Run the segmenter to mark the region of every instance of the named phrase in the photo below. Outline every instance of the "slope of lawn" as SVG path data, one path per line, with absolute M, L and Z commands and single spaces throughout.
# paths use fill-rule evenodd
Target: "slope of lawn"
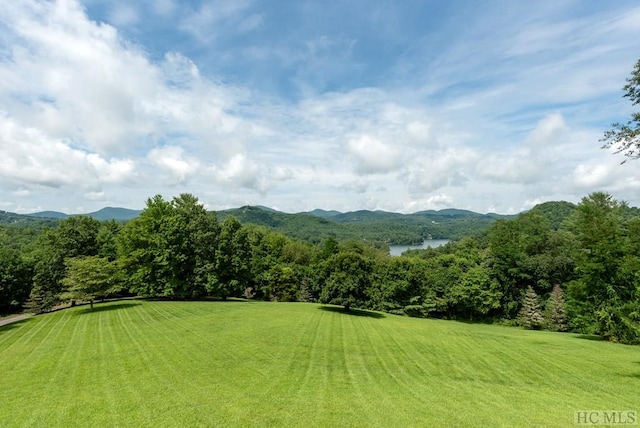
M 126 301 L 97 305 L 94 311 L 79 307 L 33 318 L 0 328 L 0 426 L 24 426 L 418 426 L 572 426 L 575 410 L 640 410 L 640 348 L 602 342 L 575 335 L 527 331 L 504 327 L 407 318 L 364 312 L 346 314 L 337 308 L 301 303 L 220 302 L 164 302 Z

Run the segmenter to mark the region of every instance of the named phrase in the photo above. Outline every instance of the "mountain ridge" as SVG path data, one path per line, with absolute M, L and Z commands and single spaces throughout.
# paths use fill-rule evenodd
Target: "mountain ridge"
M 234 216 L 242 223 L 270 228 L 292 238 L 314 243 L 321 242 L 329 238 L 366 241 L 382 245 L 387 244 L 420 244 L 426 239 L 450 239 L 454 240 L 484 232 L 497 220 L 514 218 L 518 215 L 502 215 L 493 213 L 481 214 L 473 211 L 451 208 L 440 210 L 426 210 L 408 214 L 383 211 L 358 210 L 347 212 L 318 209 L 306 212 L 292 213 L 281 212 L 267 207 L 249 205 L 215 212 L 220 222 L 229 216 Z M 6 224 L 42 220 L 53 224 L 71 215 L 52 211 L 45 211 L 26 215 L 15 214 L 0 216 L 0 223 Z M 569 216 L 573 204 L 561 201 L 540 204 L 540 211 L 556 228 Z M 143 211 L 116 207 L 106 207 L 94 212 L 76 215 L 87 215 L 102 221 L 106 220 L 127 221 L 136 217 Z

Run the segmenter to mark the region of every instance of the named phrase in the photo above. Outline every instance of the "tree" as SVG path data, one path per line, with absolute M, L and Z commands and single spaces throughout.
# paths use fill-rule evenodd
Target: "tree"
M 461 281 L 453 285 L 449 293 L 450 304 L 461 314 L 472 321 L 476 317 L 485 317 L 489 315 L 494 311 L 500 308 L 502 295 L 500 290 L 500 286 L 496 280 L 491 278 L 490 274 L 487 268 L 483 266 L 475 266 L 466 271 L 461 280 Z
M 93 309 L 94 300 L 102 298 L 121 290 L 121 284 L 118 278 L 118 268 L 115 262 L 111 262 L 106 258 L 95 256 L 82 257 L 68 258 L 65 263 L 67 268 L 65 277 L 63 278 L 62 283 L 66 288 L 66 292 L 62 296 L 72 300 L 89 300 L 92 311 Z
M 568 326 L 564 296 L 564 294 L 560 285 L 555 285 L 546 304 L 545 311 L 545 326 L 548 330 L 564 332 L 568 330 Z
M 114 220 L 108 220 L 101 223 L 96 238 L 99 249 L 98 253 L 101 257 L 105 257 L 112 261 L 117 258 L 117 237 L 122 229 L 122 224 L 117 222 Z
M 217 277 L 217 282 L 210 291 L 218 295 L 224 299 L 231 296 L 241 296 L 249 282 L 251 271 L 251 251 L 248 232 L 234 216 L 228 216 L 223 222 L 221 227 L 215 259 L 215 270 Z
M 7 309 L 17 310 L 23 302 L 28 298 L 31 287 L 32 270 L 30 265 L 25 261 L 17 250 L 6 248 L 0 248 L 0 311 Z
M 97 238 L 100 222 L 90 217 L 84 216 L 74 216 L 61 221 L 55 229 L 48 229 L 38 238 L 37 249 L 34 254 L 34 268 L 33 285 L 30 296 L 29 308 L 37 312 L 42 312 L 47 310 L 59 303 L 63 289 L 61 281 L 65 274 L 65 259 L 74 257 L 98 255 L 99 247 Z
M 324 284 L 320 296 L 320 302 L 325 303 L 339 305 L 344 307 L 347 312 L 352 307 L 362 307 L 366 306 L 369 288 L 371 284 L 371 277 L 373 270 L 373 265 L 371 261 L 362 255 L 352 251 L 343 251 L 330 257 L 322 265 Z
M 633 291 L 628 282 L 620 279 L 619 270 L 624 259 L 625 241 L 621 214 L 622 210 L 622 205 L 608 194 L 603 192 L 595 192 L 582 199 L 571 219 L 570 226 L 576 237 L 578 246 L 578 250 L 576 254 L 576 268 L 579 275 L 578 280 L 572 283 L 570 289 L 572 298 L 587 304 L 586 311 L 590 314 L 612 299 L 617 300 L 626 300 L 631 297 Z
M 203 296 L 216 280 L 214 257 L 219 230 L 215 215 L 207 212 L 193 195 L 183 194 L 167 202 L 160 195 L 147 199 L 147 206 L 138 217 L 127 224 L 118 236 L 118 251 L 123 266 L 129 275 L 130 289 L 141 295 L 158 297 L 189 298 Z
M 603 148 L 614 148 L 616 153 L 622 153 L 630 159 L 636 159 L 640 158 L 640 112 L 633 112 L 630 120 L 626 124 L 616 123 L 611 124 L 612 128 L 604 133 L 604 137 L 601 141 L 605 143 Z M 625 92 L 624 96 L 631 100 L 632 105 L 640 104 L 640 60 L 638 60 L 630 77 L 626 79 L 627 83 L 623 88 Z
M 519 316 L 519 324 L 528 329 L 537 329 L 541 327 L 544 321 L 540 307 L 539 300 L 537 295 L 530 285 L 527 289 Z

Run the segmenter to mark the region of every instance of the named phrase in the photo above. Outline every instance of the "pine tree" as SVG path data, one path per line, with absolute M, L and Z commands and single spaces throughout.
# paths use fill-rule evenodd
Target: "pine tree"
M 545 324 L 547 329 L 554 331 L 564 332 L 568 330 L 568 326 L 564 296 L 562 289 L 559 285 L 555 285 L 547 302 L 545 310 Z
M 526 294 L 523 301 L 523 305 L 519 315 L 519 324 L 528 329 L 539 329 L 542 325 L 544 320 L 542 314 L 540 307 L 539 300 L 537 295 L 531 286 L 528 286 Z
M 310 288 L 308 283 L 306 279 L 303 279 L 300 285 L 300 288 L 298 294 L 298 301 L 303 302 L 314 302 L 314 299 Z

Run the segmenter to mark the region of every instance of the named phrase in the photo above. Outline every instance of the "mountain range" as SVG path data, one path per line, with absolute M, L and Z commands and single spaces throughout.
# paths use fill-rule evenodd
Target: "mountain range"
M 420 243 L 426 239 L 457 239 L 485 231 L 495 220 L 516 217 L 512 215 L 484 214 L 459 209 L 427 210 L 409 214 L 404 214 L 391 212 L 362 210 L 350 212 L 316 209 L 312 211 L 291 214 L 260 206 L 246 206 L 238 208 L 216 211 L 217 219 L 222 222 L 227 216 L 232 215 L 244 224 L 253 224 L 270 228 L 293 238 L 311 242 L 321 242 L 329 236 L 340 240 L 349 239 L 363 240 L 377 243 L 410 244 Z M 54 226 L 59 220 L 72 216 L 61 212 L 47 211 L 24 215 L 0 211 L 0 223 L 9 224 L 21 224 L 37 222 L 42 225 Z M 553 227 L 557 228 L 576 206 L 568 202 L 548 202 L 534 207 L 546 216 Z M 142 211 L 115 207 L 106 207 L 101 210 L 85 214 L 101 221 L 108 220 L 127 221 L 137 217 Z
M 137 217 L 141 212 L 143 210 L 137 210 L 115 207 L 106 207 L 97 211 L 80 215 L 89 216 L 101 221 L 108 220 L 127 221 Z M 54 211 L 44 211 L 33 213 L 27 215 L 34 217 L 43 218 L 64 219 L 70 217 L 72 215 Z

